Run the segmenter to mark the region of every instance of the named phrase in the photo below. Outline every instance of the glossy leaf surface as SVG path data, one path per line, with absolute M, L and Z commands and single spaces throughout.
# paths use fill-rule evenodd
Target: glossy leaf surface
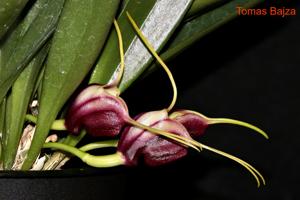
M 0 3 L 0 41 L 3 36 L 8 31 L 10 27 L 21 12 L 24 7 L 28 1 L 29 0 L 1 0 Z
M 6 128 L 6 144 L 4 145 L 3 158 L 4 169 L 8 169 L 9 170 L 12 166 L 17 150 L 19 142 L 24 124 L 25 116 L 28 109 L 30 100 L 33 94 L 34 94 L 35 84 L 41 70 L 44 60 L 48 53 L 49 45 L 46 45 L 35 57 L 23 71 L 15 82 L 12 87 L 11 94 L 11 108 L 8 110 L 12 111 L 6 115 L 10 115 L 11 120 Z
M 7 91 L 12 85 L 24 68 L 30 61 L 37 52 L 49 38 L 54 30 L 62 8 L 65 0 L 50 1 L 52 0 L 38 0 L 22 23 L 21 23 L 11 35 L 5 42 L 1 48 L 1 55 L 0 76 L 0 100 L 5 96 Z

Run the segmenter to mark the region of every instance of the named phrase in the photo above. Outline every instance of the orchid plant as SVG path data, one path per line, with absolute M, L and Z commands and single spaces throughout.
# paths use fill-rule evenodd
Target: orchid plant
M 243 160 L 234 156 L 199 142 L 207 127 L 214 124 L 225 123 L 247 127 L 268 138 L 265 132 L 253 125 L 237 120 L 225 118 L 210 118 L 196 111 L 185 109 L 176 110 L 177 86 L 172 74 L 165 62 L 174 57 L 207 33 L 236 16 L 235 7 L 241 4 L 245 7 L 251 7 L 261 1 L 239 0 L 226 1 L 216 0 L 161 0 L 157 1 L 117 0 L 111 2 L 94 0 L 83 1 L 47 0 L 37 0 L 33 2 L 25 0 L 10 2 L 0 14 L 0 98 L 1 168 L 8 170 L 51 170 L 60 169 L 72 156 L 76 156 L 84 163 L 93 167 L 112 167 L 120 165 L 135 166 L 142 161 L 151 167 L 170 163 L 188 155 L 189 148 L 199 151 L 208 150 L 233 160 L 240 164 L 252 174 L 258 185 L 265 184 L 265 180 L 259 171 Z M 147 69 L 146 74 L 159 66 L 163 68 L 169 78 L 173 91 L 173 97 L 168 107 L 153 111 L 146 111 L 134 117 L 130 116 L 128 107 L 120 95 L 126 89 Z M 87 151 L 108 147 L 116 148 L 116 152 L 110 155 L 92 155 Z M 87 135 L 94 138 L 94 142 L 77 147 L 78 143 Z M 69 133 L 67 134 L 53 134 L 53 130 Z M 50 154 L 42 149 L 51 148 Z M 19 13 L 23 9 L 24 17 Z M 0 5 L 10 0 L 4 0 Z M 104 139 L 110 137 L 110 141 Z

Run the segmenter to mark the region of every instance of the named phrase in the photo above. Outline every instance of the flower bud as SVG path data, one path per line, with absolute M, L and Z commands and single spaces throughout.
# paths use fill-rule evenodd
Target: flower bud
M 77 97 L 71 106 L 68 113 L 66 118 L 65 123 L 67 130 L 74 134 L 78 134 L 81 128 L 87 129 L 87 133 L 93 136 L 116 136 L 120 132 L 122 128 L 125 124 L 128 117 L 128 110 L 125 102 L 118 96 L 118 92 L 113 88 L 104 88 L 103 86 L 94 84 L 96 85 L 91 85 L 84 89 Z
M 184 110 L 178 110 L 180 111 L 173 112 L 170 116 L 170 118 L 182 124 L 187 130 L 191 137 L 196 138 L 204 134 L 205 131 L 209 124 L 207 118 L 200 115 L 196 114 L 192 111 Z
M 255 131 L 263 136 L 268 139 L 268 136 L 264 131 L 257 127 L 249 123 L 238 120 L 226 118 L 210 118 L 200 113 L 194 111 L 188 110 L 181 110 L 174 112 L 169 116 L 170 118 L 175 120 L 183 125 L 188 131 L 191 136 L 191 137 L 196 138 L 204 134 L 205 131 L 208 126 L 214 124 L 229 124 L 241 126 L 251 129 Z

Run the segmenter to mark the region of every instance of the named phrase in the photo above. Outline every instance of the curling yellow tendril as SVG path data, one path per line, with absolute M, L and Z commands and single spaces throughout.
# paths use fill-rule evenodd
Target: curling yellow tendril
M 145 45 L 151 53 L 156 59 L 160 64 L 166 72 L 171 82 L 173 90 L 173 97 L 172 101 L 167 109 L 169 112 L 173 108 L 176 102 L 177 98 L 177 89 L 175 81 L 171 72 L 167 66 L 159 56 L 156 52 L 155 50 L 147 39 L 140 30 L 137 25 L 128 12 L 126 12 L 127 16 L 136 32 Z
M 218 150 L 214 148 L 207 146 L 201 143 L 198 144 L 202 146 L 201 147 L 208 150 L 223 156 L 235 161 L 240 164 L 244 167 L 252 174 L 255 179 L 257 183 L 257 186 L 260 187 L 260 179 L 262 182 L 264 186 L 266 184 L 265 181 L 264 177 L 261 174 L 261 173 L 248 163 L 239 158 L 236 157 L 220 150 Z
M 107 85 L 109 86 L 118 86 L 122 78 L 124 71 L 125 64 L 124 57 L 124 51 L 122 35 L 120 29 L 120 28 L 116 20 L 114 20 L 114 25 L 117 33 L 119 46 L 120 60 L 120 66 L 117 70 L 117 76 L 112 82 Z

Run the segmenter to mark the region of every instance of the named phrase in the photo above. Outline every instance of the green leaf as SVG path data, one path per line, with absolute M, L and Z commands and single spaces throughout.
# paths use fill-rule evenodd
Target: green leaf
M 188 19 L 198 15 L 203 11 L 214 6 L 226 3 L 227 2 L 231 0 L 194 0 L 193 4 L 192 5 L 185 16 L 185 19 Z
M 66 1 L 57 29 L 54 35 L 48 57 L 43 80 L 38 119 L 35 134 L 30 148 L 28 152 L 27 158 L 24 163 L 22 169 L 27 170 L 31 167 L 40 152 L 50 129 L 52 123 L 66 101 L 73 93 L 91 69 L 102 48 L 110 29 L 119 4 L 118 0 L 87 0 L 83 1 L 79 0 L 74 0 L 70 1 Z
M 37 100 L 40 100 L 41 99 L 42 85 L 42 80 L 44 76 L 45 67 L 43 67 L 41 72 L 40 73 L 35 85 L 34 91 L 35 91 L 37 96 Z
M 30 100 L 34 94 L 35 84 L 40 73 L 43 62 L 47 55 L 49 47 L 49 45 L 47 45 L 41 49 L 41 50 L 23 71 L 15 82 L 12 88 L 10 96 L 11 96 L 11 104 L 9 109 L 11 113 L 7 113 L 12 120 L 10 120 L 8 125 L 6 129 L 6 143 L 3 147 L 3 165 L 4 169 L 9 170 L 12 166 L 14 161 L 22 131 L 25 119 L 25 117 L 29 104 Z
M 12 34 L 10 38 L 6 41 L 2 50 L 2 54 L 0 70 L 0 99 L 2 99 L 24 68 L 30 61 L 36 53 L 43 45 L 48 39 L 54 30 L 62 8 L 65 0 L 59 0 L 55 1 L 49 0 L 38 0 L 28 15 L 23 22 L 17 28 Z
M 192 2 L 191 0 L 167 0 L 163 1 L 156 1 L 154 5 L 141 6 L 144 3 L 148 3 L 148 1 L 129 1 L 118 19 L 124 38 L 125 62 L 125 69 L 123 77 L 119 87 L 122 92 L 147 68 L 153 59 L 147 49 L 135 34 L 127 19 L 125 11 L 128 11 L 134 19 L 140 26 L 143 33 L 154 47 L 156 51 L 160 51 L 182 19 Z M 119 60 L 117 40 L 114 32 L 113 32 L 107 44 L 91 77 L 91 83 L 106 83 L 112 77 L 113 73 L 119 65 Z
M 29 0 L 1 0 L 0 3 L 0 41 L 4 34 L 5 34 L 16 19 L 18 17 L 22 10 L 25 6 L 28 1 Z
M 2 163 L 2 153 L 3 147 L 2 149 L 3 143 L 4 130 L 5 126 L 5 114 L 6 102 L 6 98 L 4 98 L 0 105 L 0 167 Z
M 115 29 L 113 29 L 110 34 L 104 47 L 97 64 L 93 71 L 90 79 L 90 83 L 97 83 L 106 84 L 110 79 L 113 73 L 117 67 L 120 61 L 119 52 L 118 40 L 117 35 Z M 126 15 L 126 11 L 130 12 L 134 16 L 136 21 L 142 23 L 148 15 L 151 10 L 155 4 L 156 0 L 127 0 L 127 2 L 124 2 L 124 6 L 117 20 L 119 26 L 121 30 L 122 34 L 124 50 L 126 51 L 131 43 L 134 37 L 135 37 L 135 33 L 130 24 L 128 20 Z
M 30 26 L 36 18 L 44 4 L 45 4 L 47 0 L 38 0 L 29 11 L 24 19 L 1 45 L 1 55 L 0 70 L 3 70 L 5 65 L 12 55 L 17 47 L 19 40 L 21 40 L 25 33 L 26 33 Z M 0 72 L 0 78 L 1 76 L 2 72 L 1 74 Z
M 6 146 L 7 142 L 7 140 L 8 136 L 7 136 L 9 133 L 8 134 L 7 129 L 10 123 L 12 118 L 10 117 L 12 116 L 7 113 L 11 113 L 11 108 L 12 100 L 11 95 L 7 95 L 6 98 L 5 112 L 4 125 L 4 129 L 2 141 L 3 148 Z M 5 151 L 4 149 L 2 150 Z
M 5 112 L 6 102 L 6 98 L 4 98 L 0 105 L 0 138 L 2 138 L 4 129 L 5 125 L 4 127 Z

